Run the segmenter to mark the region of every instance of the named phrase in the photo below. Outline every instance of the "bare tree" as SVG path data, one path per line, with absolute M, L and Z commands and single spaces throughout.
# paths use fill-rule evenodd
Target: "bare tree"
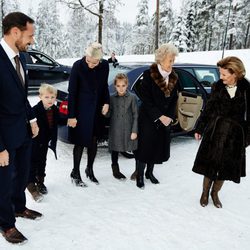
M 108 0 L 110 1 L 102 0 L 92 0 L 85 4 L 82 0 L 59 0 L 57 1 L 66 4 L 69 8 L 74 9 L 82 8 L 91 14 L 97 17 L 98 19 L 98 42 L 101 43 L 102 43 L 102 37 L 103 23 L 104 9 L 105 11 L 104 4 L 105 3 L 108 5 L 112 5 L 115 11 L 115 6 L 116 6 L 122 2 L 119 0 Z

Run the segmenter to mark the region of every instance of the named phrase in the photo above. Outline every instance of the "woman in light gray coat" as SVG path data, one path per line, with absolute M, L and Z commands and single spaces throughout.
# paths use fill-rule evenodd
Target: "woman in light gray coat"
M 127 91 L 128 85 L 128 79 L 126 75 L 122 74 L 117 74 L 114 83 L 116 91 L 110 98 L 110 108 L 108 114 L 106 115 L 110 117 L 109 142 L 109 149 L 111 153 L 113 176 L 118 179 L 125 179 L 126 177 L 119 171 L 118 156 L 119 152 L 132 151 L 137 149 L 137 126 L 138 113 L 137 100 L 135 96 Z

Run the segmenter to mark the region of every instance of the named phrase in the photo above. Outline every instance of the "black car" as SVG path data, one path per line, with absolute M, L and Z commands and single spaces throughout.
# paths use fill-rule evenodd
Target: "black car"
M 219 79 L 219 73 L 217 67 L 213 65 L 189 64 L 175 64 L 173 68 L 178 75 L 180 89 L 176 112 L 176 118 L 171 128 L 172 136 L 185 135 L 192 134 L 195 128 L 197 120 L 208 98 L 211 88 L 211 84 Z M 109 90 L 111 94 L 115 91 L 113 83 L 115 77 L 117 73 L 123 73 L 127 74 L 129 81 L 129 90 L 137 95 L 140 100 L 140 96 L 137 94 L 142 81 L 142 75 L 145 70 L 148 69 L 151 63 L 134 63 L 121 63 L 115 67 L 110 64 L 109 85 Z M 67 118 L 67 112 L 68 82 L 63 83 L 57 84 L 55 86 L 58 90 L 57 104 L 58 104 L 61 119 L 59 127 L 59 139 L 69 144 L 66 124 Z M 107 125 L 107 132 L 108 130 L 108 123 Z
M 28 72 L 29 80 L 28 92 L 31 93 L 36 93 L 38 90 L 41 84 L 42 83 L 47 82 L 45 83 L 53 84 L 68 80 L 71 71 L 71 67 L 63 65 L 60 64 L 50 57 L 42 52 L 35 50 L 32 49 L 22 53 L 24 55 Z

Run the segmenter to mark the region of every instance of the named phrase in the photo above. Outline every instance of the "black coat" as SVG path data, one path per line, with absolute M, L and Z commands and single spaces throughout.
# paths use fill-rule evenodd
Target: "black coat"
M 70 138 L 74 144 L 85 146 L 89 146 L 92 145 L 92 140 L 93 136 L 101 137 L 104 127 L 104 118 L 101 113 L 104 104 L 109 104 L 108 78 L 109 72 L 109 65 L 106 60 L 102 60 L 99 65 L 92 69 L 89 68 L 84 58 L 79 60 L 75 62 L 72 68 L 69 83 L 69 88 L 68 107 L 69 113 L 68 118 L 77 118 L 77 126 L 74 128 L 70 128 L 69 135 L 70 133 Z
M 231 180 L 237 183 L 240 183 L 240 177 L 246 176 L 245 146 L 250 143 L 250 83 L 245 79 L 237 82 L 237 89 L 234 97 L 230 98 L 225 86 L 221 80 L 213 85 L 212 92 L 205 109 L 200 118 L 197 127 L 197 133 L 204 134 L 194 163 L 193 170 L 195 172 L 204 175 L 213 180 L 217 179 L 222 180 Z
M 33 145 L 33 150 L 34 148 L 38 148 L 40 147 L 35 147 L 34 144 L 41 144 L 48 145 L 48 147 L 54 152 L 56 159 L 57 157 L 56 151 L 57 139 L 58 125 L 59 115 L 58 108 L 54 105 L 51 107 L 53 111 L 53 127 L 51 128 L 50 129 L 45 109 L 41 100 L 37 105 L 35 105 L 32 109 L 37 119 L 37 123 L 39 128 L 39 135 L 34 138 L 32 143 Z M 38 155 L 34 151 L 33 154 Z
M 164 92 L 159 87 L 156 82 L 163 79 L 158 70 L 156 65 L 152 65 L 150 69 L 145 71 L 143 75 L 143 79 L 138 93 L 142 102 L 142 103 L 139 109 L 138 128 L 138 149 L 135 154 L 137 160 L 146 163 L 160 164 L 163 162 L 168 160 L 170 156 L 170 130 L 169 126 L 165 127 L 158 119 L 161 115 L 165 115 L 173 119 L 175 118 L 175 113 L 177 98 L 177 83 L 171 92 L 169 96 L 165 96 Z M 173 71 L 173 73 L 176 83 L 177 77 Z M 154 77 L 151 76 L 153 72 Z M 156 119 L 158 121 L 156 124 Z

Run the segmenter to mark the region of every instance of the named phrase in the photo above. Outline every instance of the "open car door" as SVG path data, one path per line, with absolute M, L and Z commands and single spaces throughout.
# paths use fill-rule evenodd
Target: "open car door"
M 189 132 L 193 130 L 200 115 L 203 106 L 204 100 L 203 102 L 202 96 L 188 92 L 179 92 L 177 104 L 177 119 L 181 128 L 185 131 Z

